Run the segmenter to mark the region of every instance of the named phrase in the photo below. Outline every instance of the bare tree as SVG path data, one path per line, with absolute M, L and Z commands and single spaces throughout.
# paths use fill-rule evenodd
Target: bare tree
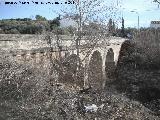
M 160 0 L 153 0 L 153 2 L 155 2 L 159 4 L 160 4 Z
M 115 17 L 117 13 L 118 9 L 119 5 L 118 7 L 119 0 L 117 0 L 115 3 L 117 4 L 109 3 L 109 0 L 108 1 L 98 0 L 81 0 L 79 1 L 75 1 L 75 4 L 69 6 L 63 10 L 62 8 L 62 13 L 70 18 L 75 20 L 77 23 L 77 30 L 73 32 L 75 37 L 75 39 L 73 40 L 76 44 L 77 54 L 78 58 L 79 58 L 81 42 L 84 37 L 87 39 L 86 44 L 87 44 L 93 48 L 97 45 L 98 41 L 99 42 L 108 36 L 108 28 L 107 24 L 108 22 L 108 18 Z M 79 62 L 76 63 L 80 64 Z
M 48 32 L 46 30 L 44 34 L 45 36 L 45 40 L 46 40 L 49 47 L 49 69 L 48 67 L 49 73 L 49 81 L 52 86 L 54 84 L 52 83 L 57 83 L 58 81 L 58 76 L 63 74 L 63 69 L 61 63 L 61 56 L 62 46 L 60 44 L 61 40 L 59 35 L 58 33 L 59 29 L 57 28 L 56 30 L 51 32 L 52 31 Z M 57 59 L 53 59 L 52 54 L 54 48 L 59 52 L 59 62 Z M 56 44 L 55 46 L 53 49 L 53 40 Z
M 152 1 L 158 4 L 158 8 L 159 8 L 160 2 L 160 0 L 154 0 Z
M 73 29 L 73 33 L 72 36 L 75 36 L 71 40 L 77 51 L 77 60 L 76 64 L 77 68 L 75 74 L 74 72 L 75 79 L 77 79 L 78 71 L 80 70 L 81 62 L 79 58 L 80 58 L 80 53 L 84 51 L 81 48 L 85 49 L 86 54 L 83 60 L 90 55 L 91 51 L 93 50 L 95 46 L 103 42 L 107 42 L 105 38 L 109 36 L 108 31 L 108 27 L 107 25 L 109 18 L 113 18 L 112 19 L 116 18 L 116 13 L 117 15 L 119 5 L 116 3 L 120 3 L 116 1 L 118 1 L 120 0 L 115 0 L 116 5 L 115 3 L 114 5 L 112 0 L 112 2 L 100 0 L 80 0 L 82 1 L 77 1 L 73 2 L 76 3 L 71 5 L 71 4 L 66 7 L 64 6 L 63 8 L 65 9 L 61 9 L 61 16 L 64 16 L 75 21 L 76 21 L 77 24 L 75 25 L 76 29 Z M 56 38 L 57 44 L 57 46 L 61 52 L 62 46 L 59 46 L 59 37 L 58 33 L 54 32 L 53 34 L 54 34 L 58 37 Z M 85 38 L 85 43 L 83 42 L 82 44 L 82 42 Z M 86 50 L 84 47 L 87 47 L 87 52 Z M 49 45 L 51 43 L 50 41 Z M 51 72 L 53 72 L 52 69 Z

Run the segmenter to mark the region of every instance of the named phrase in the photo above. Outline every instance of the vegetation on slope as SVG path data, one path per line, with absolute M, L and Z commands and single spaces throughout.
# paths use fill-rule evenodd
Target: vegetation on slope
M 160 39 L 159 29 L 150 29 L 146 30 L 143 30 L 136 34 L 135 35 L 133 40 L 127 41 L 123 44 L 121 49 L 116 73 L 117 75 L 117 80 L 116 78 L 117 83 L 115 83 L 119 91 L 123 92 L 124 93 L 132 99 L 140 101 L 142 103 L 149 108 L 153 110 L 157 114 L 159 114 L 160 107 L 159 106 L 160 94 L 159 96 L 160 90 L 160 84 L 159 80 L 160 72 L 160 55 L 159 42 L 160 44 L 159 37 Z
M 124 120 L 133 119 L 142 119 L 140 120 L 146 119 L 151 120 L 155 119 L 158 120 L 158 117 L 154 116 L 152 112 L 147 109 L 141 104 L 130 100 L 121 95 L 115 94 L 111 92 L 102 91 L 100 92 L 91 89 L 87 92 L 84 90 L 80 91 L 73 88 L 72 90 L 73 86 L 60 84 L 55 84 L 51 87 L 49 83 L 48 77 L 45 72 L 37 70 L 25 65 L 20 65 L 8 58 L 1 57 L 0 60 L 0 104 L 0 119 L 3 120 L 46 120 L 76 120 L 80 119 L 84 120 L 93 119 L 100 119 L 104 120 L 109 119 L 118 119 Z M 95 111 L 95 109 L 92 110 L 86 109 L 86 106 L 90 106 L 93 105 L 98 107 Z

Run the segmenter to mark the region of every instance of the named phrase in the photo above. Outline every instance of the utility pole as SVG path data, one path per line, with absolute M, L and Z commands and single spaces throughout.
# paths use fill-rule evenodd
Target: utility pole
M 138 32 L 139 30 L 139 13 L 137 11 L 133 10 L 129 12 L 135 12 L 137 14 L 138 18 L 138 26 L 137 24 L 138 28 Z

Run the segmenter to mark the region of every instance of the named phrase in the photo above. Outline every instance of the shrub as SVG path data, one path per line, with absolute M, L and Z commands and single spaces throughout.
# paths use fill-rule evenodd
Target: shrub
M 44 80 L 47 80 L 47 77 L 45 77 L 44 73 L 42 74 L 36 70 L 32 68 L 22 65 L 20 65 L 13 61 L 9 58 L 0 57 L 0 103 L 1 101 L 0 108 L 1 113 L 0 118 L 3 119 L 30 119 L 38 119 L 38 117 L 42 117 L 41 112 L 38 112 L 39 108 L 43 108 L 43 105 L 47 99 L 47 92 L 44 92 L 47 86 L 47 82 Z

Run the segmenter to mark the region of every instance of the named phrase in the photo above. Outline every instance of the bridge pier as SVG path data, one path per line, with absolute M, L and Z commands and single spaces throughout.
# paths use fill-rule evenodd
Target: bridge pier
M 107 78 L 106 73 L 106 69 L 105 71 L 106 67 L 105 63 L 106 61 L 105 56 L 103 56 L 102 63 L 102 88 L 104 88 L 106 83 Z
M 89 87 L 89 80 L 88 82 L 89 76 L 88 74 L 89 70 L 89 57 L 85 59 L 84 68 L 85 66 L 84 73 L 84 86 L 82 87 L 87 88 Z
M 36 62 L 36 53 L 35 52 L 31 52 L 30 54 L 31 58 L 30 56 L 31 62 L 31 64 L 34 68 L 36 65 L 35 66 Z

